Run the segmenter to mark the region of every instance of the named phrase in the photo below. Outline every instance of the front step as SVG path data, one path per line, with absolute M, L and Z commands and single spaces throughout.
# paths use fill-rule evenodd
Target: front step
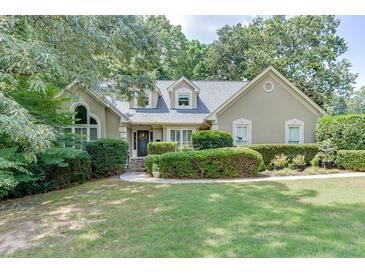
M 132 158 L 129 160 L 128 167 L 128 171 L 131 172 L 145 172 L 147 171 L 144 160 L 143 158 Z

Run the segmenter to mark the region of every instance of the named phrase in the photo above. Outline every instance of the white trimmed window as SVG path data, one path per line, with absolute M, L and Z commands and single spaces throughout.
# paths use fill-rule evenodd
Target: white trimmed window
M 191 109 L 192 107 L 192 92 L 188 90 L 182 89 L 176 92 L 176 94 L 175 107 L 179 109 Z
M 286 121 L 285 124 L 285 143 L 290 144 L 303 144 L 304 142 L 304 122 L 300 120 L 296 119 L 291 119 L 293 120 Z
M 178 146 L 192 146 L 192 134 L 194 130 L 192 129 L 170 129 L 169 132 L 169 140 L 175 142 L 177 142 Z
M 242 145 L 251 144 L 252 142 L 252 123 L 251 121 L 244 118 L 241 118 L 234 121 L 233 122 L 233 130 L 234 144 L 237 145 Z
M 64 133 L 70 133 L 79 135 L 80 139 L 80 143 L 76 144 L 74 148 L 86 150 L 86 142 L 94 141 L 100 138 L 100 121 L 97 116 L 91 113 L 88 105 L 84 104 L 78 104 L 74 109 L 75 117 L 74 126 L 70 127 L 64 128 Z

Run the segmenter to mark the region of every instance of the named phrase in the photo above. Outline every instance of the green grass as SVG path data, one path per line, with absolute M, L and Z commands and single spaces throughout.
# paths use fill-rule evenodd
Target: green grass
M 113 179 L 94 181 L 72 188 L 0 203 L 0 255 L 15 257 L 365 257 L 365 178 L 351 178 L 288 181 L 242 184 L 187 184 L 175 185 L 129 184 Z

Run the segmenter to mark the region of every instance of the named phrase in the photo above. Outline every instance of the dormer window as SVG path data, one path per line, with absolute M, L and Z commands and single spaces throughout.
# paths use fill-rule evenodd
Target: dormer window
M 176 96 L 176 108 L 185 109 L 191 109 L 192 107 L 192 96 L 191 91 L 182 89 L 182 90 L 177 91 Z

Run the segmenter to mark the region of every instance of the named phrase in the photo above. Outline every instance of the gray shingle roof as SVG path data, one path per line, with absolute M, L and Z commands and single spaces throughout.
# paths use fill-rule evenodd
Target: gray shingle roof
M 154 123 L 175 123 L 180 124 L 184 123 L 189 124 L 199 124 L 203 123 L 205 117 L 223 103 L 236 92 L 249 82 L 241 81 L 191 81 L 200 88 L 197 104 L 197 109 L 186 110 L 176 109 L 170 109 L 168 87 L 176 81 L 162 80 L 157 82 L 157 85 L 161 92 L 161 94 L 156 108 L 151 108 L 129 109 L 129 102 L 113 100 L 114 106 L 121 112 L 133 123 L 147 123 L 145 124 Z

